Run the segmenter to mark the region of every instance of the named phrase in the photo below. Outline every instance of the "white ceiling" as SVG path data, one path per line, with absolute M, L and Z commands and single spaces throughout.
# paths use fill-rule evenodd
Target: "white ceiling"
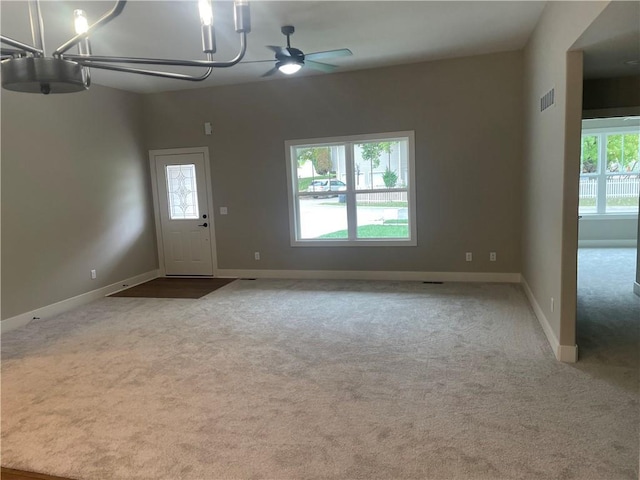
M 248 37 L 248 49 L 244 61 L 273 59 L 273 53 L 263 45 L 285 45 L 286 39 L 280 32 L 281 25 L 294 25 L 296 29 L 291 44 L 306 53 L 343 48 L 352 49 L 353 56 L 326 60 L 340 67 L 337 72 L 521 49 L 526 43 L 540 16 L 546 2 L 530 1 L 451 1 L 251 1 L 252 31 Z M 123 13 L 92 37 L 93 53 L 99 55 L 202 59 L 199 16 L 196 2 L 192 0 L 172 1 L 129 0 Z M 614 2 L 583 37 L 581 48 L 585 48 L 585 74 L 587 78 L 640 73 L 640 70 L 622 66 L 625 60 L 639 57 L 640 43 L 640 2 Z M 282 73 L 265 79 L 260 76 L 272 67 L 273 63 L 249 63 L 215 71 L 205 82 L 188 82 L 93 70 L 93 83 L 139 92 L 154 92 L 259 81 L 278 81 Z M 46 45 L 49 53 L 72 36 L 72 11 L 77 8 L 86 10 L 91 23 L 113 6 L 113 1 L 60 1 L 42 1 Z M 226 60 L 235 56 L 238 46 L 238 37 L 233 30 L 233 6 L 231 1 L 214 2 L 218 47 L 217 60 Z M 0 6 L 2 34 L 31 44 L 27 1 L 1 1 Z M 298 75 L 327 75 L 304 68 Z M 199 70 L 169 70 L 196 74 Z
M 524 46 L 540 16 L 546 2 L 526 1 L 443 1 L 439 2 L 423 1 L 253 1 L 251 5 L 252 31 L 248 37 L 248 48 L 245 60 L 269 60 L 274 56 L 264 45 L 285 45 L 286 39 L 279 30 L 282 25 L 294 24 L 296 31 L 292 38 L 292 45 L 307 53 L 342 48 L 350 48 L 354 56 L 326 60 L 340 67 L 338 71 L 344 71 L 520 49 Z M 199 16 L 196 1 L 152 1 L 130 0 L 122 14 L 92 37 L 93 54 L 102 55 L 202 59 Z M 207 81 L 196 83 L 93 70 L 93 83 L 139 92 L 153 92 L 218 85 L 265 81 L 260 76 L 272 67 L 271 63 L 240 64 L 228 69 L 216 69 Z M 72 35 L 72 11 L 76 8 L 85 9 L 91 23 L 111 8 L 114 2 L 92 1 L 43 1 L 46 49 L 51 52 Z M 238 47 L 238 38 L 233 29 L 233 11 L 231 1 L 214 2 L 218 47 L 216 59 L 223 60 L 233 57 Z M 2 34 L 31 44 L 27 2 L 1 0 Z M 327 75 L 304 68 L 298 75 Z M 283 74 L 277 74 L 267 80 L 277 80 Z M 181 69 L 189 74 L 197 71 Z

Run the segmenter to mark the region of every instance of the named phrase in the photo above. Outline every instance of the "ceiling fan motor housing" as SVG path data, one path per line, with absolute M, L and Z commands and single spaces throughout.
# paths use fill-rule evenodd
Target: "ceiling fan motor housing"
M 295 61 L 304 62 L 305 54 L 300 50 L 289 46 L 286 50 L 288 51 L 289 55 L 280 54 L 276 54 L 277 60 L 286 62 L 294 59 Z

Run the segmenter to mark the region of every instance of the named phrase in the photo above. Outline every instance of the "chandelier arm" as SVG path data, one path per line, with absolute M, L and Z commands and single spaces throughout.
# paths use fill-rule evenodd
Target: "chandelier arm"
M 40 5 L 40 0 L 29 0 L 28 5 L 33 44 L 35 46 L 43 51 L 43 56 L 46 55 L 44 39 L 44 25 Z
M 206 72 L 200 76 L 195 76 L 177 73 L 164 72 L 127 67 L 109 64 L 103 64 L 90 62 L 84 65 L 93 68 L 129 73 L 165 78 L 198 82 L 207 79 L 211 74 L 213 70 L 213 67 L 208 67 Z
M 45 53 L 41 49 L 31 46 L 10 38 L 2 35 L 0 35 L 0 43 L 4 43 L 13 47 L 15 47 L 22 51 L 26 51 L 38 56 L 41 56 Z
M 6 48 L 0 48 L 0 55 L 3 57 L 12 57 L 15 55 L 24 55 L 25 52 L 22 50 L 17 50 Z
M 62 57 L 67 59 L 89 67 L 94 66 L 96 61 L 102 64 L 120 63 L 154 65 L 175 66 L 212 68 L 222 68 L 234 66 L 241 61 L 246 52 L 246 33 L 242 33 L 241 38 L 241 49 L 237 56 L 232 60 L 223 62 L 213 61 L 211 54 L 208 54 L 209 60 L 178 60 L 149 58 L 123 57 L 81 55 L 69 54 Z
M 61 46 L 53 53 L 53 57 L 57 57 L 60 58 L 64 53 L 84 39 L 89 37 L 92 33 L 112 20 L 120 14 L 124 10 L 127 0 L 118 0 L 112 9 L 92 25 L 88 27 L 87 31 L 81 34 L 77 34 Z

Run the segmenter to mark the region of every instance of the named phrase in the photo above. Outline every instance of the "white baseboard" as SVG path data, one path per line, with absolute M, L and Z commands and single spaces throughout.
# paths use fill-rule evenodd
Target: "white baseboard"
M 4 333 L 26 325 L 31 322 L 34 318 L 42 319 L 54 316 L 65 312 L 103 297 L 145 282 L 158 277 L 158 269 L 147 272 L 77 296 L 67 299 L 9 318 L 5 319 L 0 322 L 0 333 Z M 124 283 L 128 286 L 123 287 Z
M 636 282 L 634 282 L 633 290 L 636 295 L 640 296 L 640 283 Z
M 578 359 L 578 345 L 559 345 L 555 353 L 557 360 L 567 363 L 576 363 Z
M 520 273 L 458 272 L 431 272 L 385 271 L 350 271 L 328 270 L 261 270 L 239 269 L 217 269 L 214 276 L 219 277 L 260 278 L 285 279 L 355 280 L 380 280 L 403 281 L 481 282 L 492 283 L 520 283 L 521 279 Z
M 557 360 L 568 363 L 573 363 L 577 362 L 578 356 L 578 349 L 577 345 L 561 345 L 550 324 L 524 277 L 522 277 L 522 283 L 525 293 L 544 332 L 551 346 Z
M 620 240 L 578 240 L 578 248 L 635 248 L 637 245 L 637 240 L 633 239 L 624 239 Z

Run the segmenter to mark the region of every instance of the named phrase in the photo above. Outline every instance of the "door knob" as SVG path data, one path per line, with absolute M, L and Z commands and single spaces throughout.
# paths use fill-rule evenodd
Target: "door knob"
M 207 227 L 208 225 L 209 224 L 205 222 L 205 223 L 197 225 L 203 227 Z

